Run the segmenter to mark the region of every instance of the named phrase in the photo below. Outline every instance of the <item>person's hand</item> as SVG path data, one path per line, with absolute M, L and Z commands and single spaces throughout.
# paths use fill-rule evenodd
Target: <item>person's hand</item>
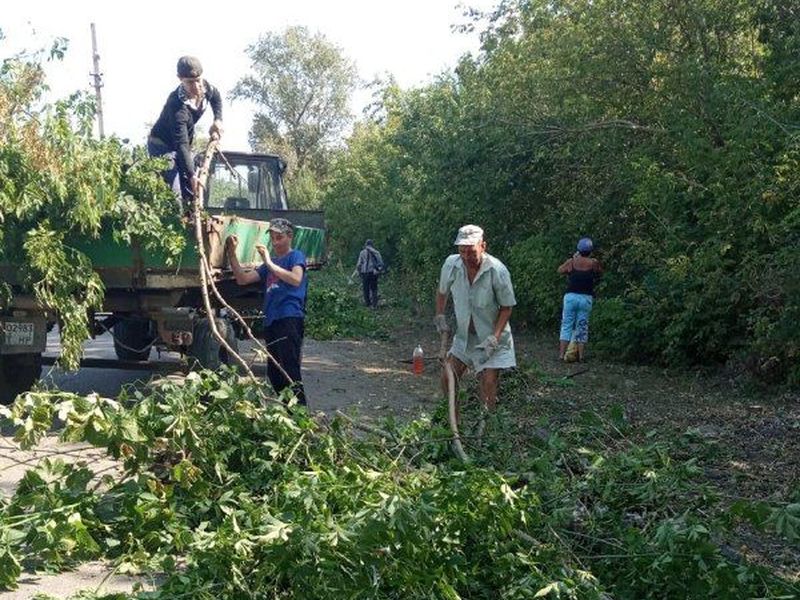
M 191 179 L 191 186 L 192 192 L 195 198 L 199 197 L 201 187 L 199 178 L 194 174 Z
M 270 268 L 272 264 L 272 261 L 267 249 L 267 247 L 263 244 L 257 244 L 255 247 L 263 262 Z
M 215 120 L 211 126 L 209 130 L 209 135 L 212 140 L 219 140 L 221 137 L 223 132 L 222 121 L 220 120 Z
M 436 330 L 440 335 L 445 334 L 450 332 L 450 328 L 445 315 L 443 314 L 437 314 L 434 318 L 434 323 Z
M 485 350 L 484 351 L 485 357 L 484 361 L 488 361 L 496 351 L 498 347 L 498 338 L 494 335 L 490 335 L 485 338 L 486 339 L 475 347 Z
M 238 245 L 238 237 L 235 235 L 230 235 L 226 240 L 226 249 L 228 252 L 235 253 Z

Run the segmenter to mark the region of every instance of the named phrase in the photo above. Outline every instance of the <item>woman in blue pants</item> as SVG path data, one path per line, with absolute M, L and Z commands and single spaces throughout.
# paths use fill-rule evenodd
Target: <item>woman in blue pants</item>
M 602 272 L 602 267 L 599 261 L 591 256 L 593 249 L 592 239 L 584 237 L 578 241 L 576 253 L 558 267 L 558 273 L 567 275 L 567 289 L 563 299 L 563 308 L 560 334 L 559 359 L 563 360 L 567 347 L 574 336 L 578 351 L 578 360 L 582 361 L 584 357 L 585 347 L 588 340 L 588 324 L 594 296 L 594 285 L 596 277 Z

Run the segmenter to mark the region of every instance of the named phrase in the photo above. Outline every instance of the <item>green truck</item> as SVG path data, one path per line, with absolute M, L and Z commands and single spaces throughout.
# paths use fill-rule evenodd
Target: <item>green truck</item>
M 117 359 L 123 363 L 147 361 L 153 347 L 182 352 L 202 367 L 215 368 L 230 361 L 225 350 L 211 333 L 203 303 L 194 228 L 187 228 L 187 245 L 178 267 L 169 267 L 162 256 L 149 254 L 135 244 L 123 246 L 109 235 L 74 245 L 88 255 L 106 287 L 103 312 L 89 316 L 94 334 L 112 332 Z M 283 179 L 286 164 L 277 155 L 226 152 L 222 160 L 218 155 L 211 165 L 204 202 L 208 214 L 203 233 L 210 263 L 219 292 L 236 311 L 256 315 L 263 303 L 263 289 L 259 286 L 243 288 L 235 283 L 224 253 L 225 239 L 235 233 L 240 241 L 236 252 L 242 264 L 259 262 L 255 244 L 269 244 L 268 228 L 270 219 L 280 216 L 289 219 L 295 225 L 294 246 L 307 254 L 309 269 L 319 268 L 325 261 L 326 244 L 324 218 L 322 211 L 298 211 L 288 209 Z M 40 377 L 47 333 L 54 326 L 54 318 L 30 295 L 16 293 L 9 309 L 0 314 L 0 402 L 9 402 L 19 393 L 28 389 Z M 216 323 L 230 345 L 236 350 L 242 331 L 217 303 L 214 307 Z M 8 281 L 15 281 L 14 265 L 0 265 L 0 274 Z

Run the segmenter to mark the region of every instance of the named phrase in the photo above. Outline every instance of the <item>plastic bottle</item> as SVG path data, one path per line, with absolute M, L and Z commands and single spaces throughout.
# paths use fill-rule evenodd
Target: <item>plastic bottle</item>
M 415 375 L 419 375 L 423 372 L 424 368 L 424 355 L 423 350 L 420 344 L 417 344 L 413 352 L 412 357 L 412 370 Z

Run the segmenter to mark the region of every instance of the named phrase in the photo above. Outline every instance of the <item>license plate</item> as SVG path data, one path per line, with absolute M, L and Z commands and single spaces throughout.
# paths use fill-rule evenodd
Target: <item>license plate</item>
M 21 322 L 7 321 L 3 323 L 4 339 L 5 346 L 32 346 L 34 343 L 34 323 L 26 322 Z

